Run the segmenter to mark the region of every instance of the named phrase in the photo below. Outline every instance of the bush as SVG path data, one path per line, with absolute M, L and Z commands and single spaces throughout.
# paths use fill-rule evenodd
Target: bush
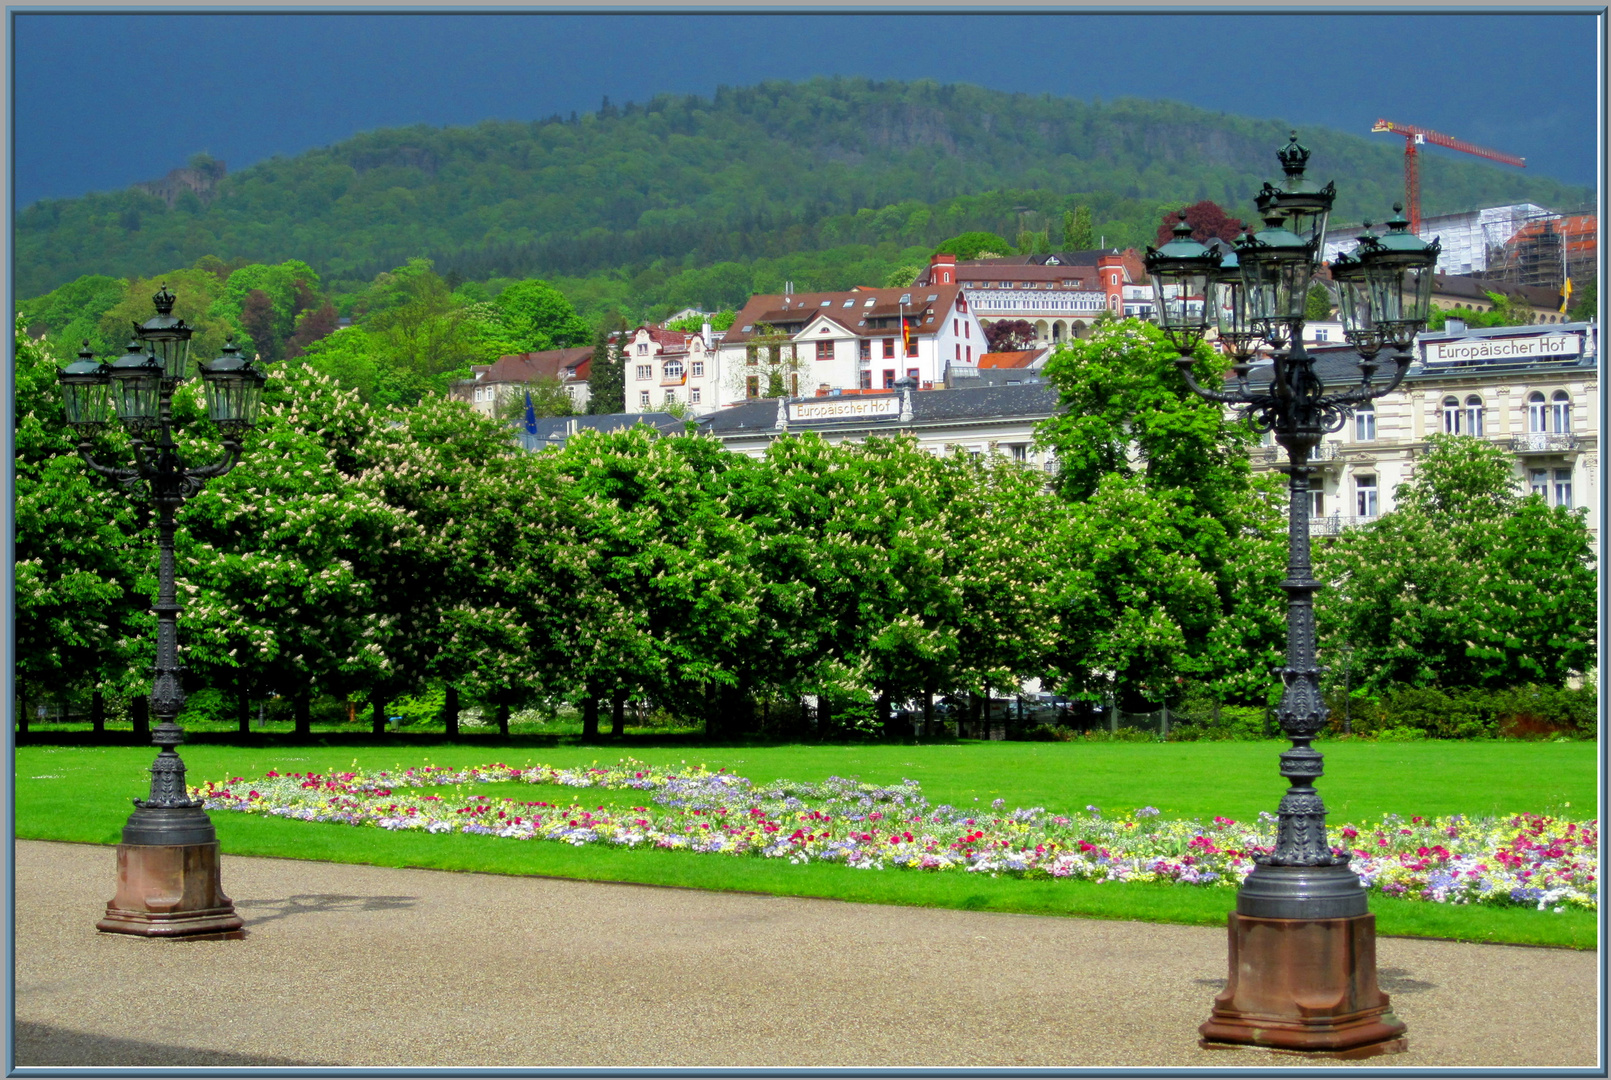
M 1498 690 L 1463 687 L 1454 688 L 1394 686 L 1377 697 L 1357 690 L 1345 698 L 1338 690 L 1328 695 L 1328 734 L 1342 734 L 1346 715 L 1353 734 L 1381 739 L 1432 738 L 1459 739 L 1494 738 L 1548 739 L 1556 737 L 1595 738 L 1597 730 L 1597 690 L 1591 685 L 1576 689 L 1527 686 Z
M 1222 705 L 1215 709 L 1212 703 L 1190 702 L 1185 710 L 1172 720 L 1169 738 L 1173 741 L 1255 741 L 1271 737 L 1266 711 L 1263 707 Z

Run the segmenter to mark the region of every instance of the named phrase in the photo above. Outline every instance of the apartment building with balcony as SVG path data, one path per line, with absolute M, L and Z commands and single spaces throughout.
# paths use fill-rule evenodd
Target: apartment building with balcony
M 1598 327 L 1593 323 L 1455 330 L 1422 335 L 1416 343 L 1416 358 L 1399 388 L 1356 412 L 1341 431 L 1326 437 L 1313 458 L 1316 468 L 1311 483 L 1311 533 L 1325 536 L 1367 522 L 1394 509 L 1396 489 L 1414 476 L 1415 464 L 1433 433 L 1473 436 L 1494 442 L 1511 453 L 1521 489 L 1542 495 L 1550 505 L 1588 508 L 1590 532 L 1597 538 L 1600 508 L 1598 473 Z M 1350 350 L 1315 349 L 1317 375 L 1327 384 L 1341 386 L 1357 378 L 1357 356 Z M 1268 440 L 1253 453 L 1254 469 L 1284 471 L 1286 452 Z

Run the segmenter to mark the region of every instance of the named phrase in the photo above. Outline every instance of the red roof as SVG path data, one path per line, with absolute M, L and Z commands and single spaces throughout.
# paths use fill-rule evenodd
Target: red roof
M 776 327 L 793 326 L 796 333 L 818 316 L 824 316 L 854 335 L 869 338 L 892 336 L 900 334 L 901 297 L 908 297 L 904 312 L 909 331 L 915 335 L 934 334 L 939 328 L 939 320 L 951 316 L 961 284 L 899 288 L 865 288 L 836 292 L 754 295 L 738 313 L 724 339 L 726 345 L 746 341 L 754 334 L 754 327 L 763 323 Z M 868 319 L 897 320 L 886 327 L 865 325 Z
M 500 357 L 494 364 L 473 366 L 472 371 L 479 383 L 528 383 L 541 378 L 555 378 L 563 382 L 586 379 L 586 367 L 592 356 L 592 346 L 517 354 Z
M 978 366 L 982 368 L 1026 368 L 1047 352 L 1045 348 L 1032 350 L 983 353 L 979 358 Z

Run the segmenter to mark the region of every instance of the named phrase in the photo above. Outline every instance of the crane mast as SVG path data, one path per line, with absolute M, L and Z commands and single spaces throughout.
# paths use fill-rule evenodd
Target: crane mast
M 1525 167 L 1526 162 L 1524 158 L 1479 146 L 1432 130 L 1378 118 L 1372 128 L 1373 132 L 1389 132 L 1403 136 L 1405 140 L 1404 174 L 1406 203 L 1410 220 L 1411 234 L 1419 234 L 1421 226 L 1417 145 L 1430 143 L 1517 167 Z

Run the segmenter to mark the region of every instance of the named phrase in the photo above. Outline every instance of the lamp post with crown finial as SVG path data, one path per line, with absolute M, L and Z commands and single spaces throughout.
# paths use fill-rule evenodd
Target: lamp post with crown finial
M 150 707 L 157 721 L 151 734 L 160 751 L 152 767 L 149 794 L 136 802 L 118 845 L 118 887 L 97 927 L 103 931 L 155 937 L 240 937 L 243 924 L 222 888 L 216 832 L 200 800 L 189 797 L 183 763 L 175 748 L 184 738 L 176 719 L 185 702 L 178 651 L 174 539 L 176 511 L 208 481 L 227 474 L 241 458 L 242 440 L 255 422 L 265 375 L 229 341 L 218 359 L 199 363 L 209 416 L 221 435 L 223 455 L 207 465 L 188 465 L 174 440 L 173 392 L 188 374 L 191 328 L 172 314 L 175 298 L 164 285 L 154 298 L 157 316 L 137 326 L 125 354 L 110 364 L 96 360 L 86 342 L 76 361 L 59 372 L 67 421 L 78 432 L 78 452 L 90 470 L 149 500 L 156 508 L 158 556 L 157 630 Z M 115 415 L 131 436 L 133 467 L 106 466 L 94 457 L 94 435 Z
M 1290 783 L 1278 806 L 1276 844 L 1243 883 L 1229 921 L 1230 961 L 1229 981 L 1200 1030 L 1203 1046 L 1250 1046 L 1331 1056 L 1362 1057 L 1405 1049 L 1405 1026 L 1393 1014 L 1376 978 L 1374 920 L 1346 852 L 1329 847 L 1324 804 L 1313 783 L 1322 775 L 1322 754 L 1311 745 L 1328 720 L 1316 661 L 1313 595 L 1321 586 L 1311 575 L 1309 526 L 1311 458 L 1325 433 L 1339 431 L 1354 408 L 1395 390 L 1409 367 L 1414 336 L 1426 325 L 1439 243 L 1426 244 L 1410 233 L 1398 206 L 1385 237 L 1366 230 L 1355 251 L 1333 261 L 1345 336 L 1359 358 L 1340 386 L 1325 385 L 1303 343 L 1305 298 L 1322 250 L 1335 186 L 1318 187 L 1303 176 L 1309 155 L 1295 134 L 1278 154 L 1287 177 L 1279 188 L 1266 183 L 1255 199 L 1266 227 L 1242 235 L 1228 257 L 1194 241 L 1183 217 L 1172 242 L 1146 253 L 1162 329 L 1179 353 L 1177 366 L 1193 393 L 1236 410 L 1286 449 L 1289 459 L 1289 557 L 1284 589 L 1288 602 L 1286 663 L 1275 671 L 1284 686 L 1276 717 L 1293 746 L 1280 755 L 1280 774 Z M 1224 388 L 1205 388 L 1193 377 L 1193 356 L 1212 318 L 1233 366 Z M 1391 345 L 1392 369 L 1378 375 L 1377 354 Z M 1266 364 L 1257 356 L 1261 341 L 1271 347 Z

